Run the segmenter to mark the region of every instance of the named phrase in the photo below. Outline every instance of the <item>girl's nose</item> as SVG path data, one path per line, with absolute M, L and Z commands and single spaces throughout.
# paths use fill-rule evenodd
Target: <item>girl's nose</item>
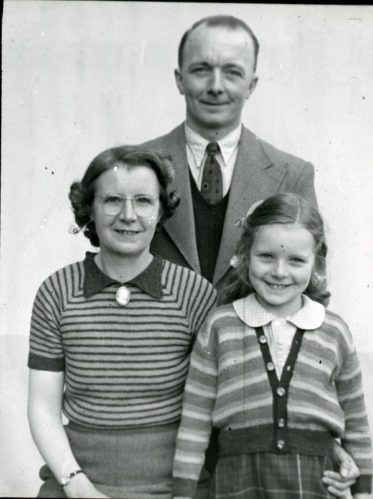
M 287 268 L 286 263 L 281 260 L 277 261 L 276 261 L 272 270 L 272 273 L 275 277 L 280 279 L 281 278 L 286 277 L 288 272 Z
M 132 199 L 129 198 L 124 200 L 123 208 L 119 215 L 122 220 L 128 221 L 132 221 L 136 220 L 137 216 L 136 211 L 135 211 Z

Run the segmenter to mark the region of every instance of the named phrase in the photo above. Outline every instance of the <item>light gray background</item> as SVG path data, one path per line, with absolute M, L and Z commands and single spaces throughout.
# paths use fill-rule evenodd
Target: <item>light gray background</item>
M 329 275 L 332 298 L 330 308 L 342 315 L 353 330 L 362 364 L 370 420 L 373 428 L 373 202 L 373 6 L 233 4 L 132 2 L 32 1 L 5 0 L 3 22 L 3 72 L 1 265 L 0 394 L 0 496 L 35 496 L 39 483 L 37 473 L 41 459 L 30 437 L 26 418 L 28 329 L 33 298 L 41 281 L 56 269 L 83 257 L 90 244 L 82 235 L 72 236 L 67 232 L 73 220 L 67 197 L 70 182 L 81 176 L 91 159 L 102 150 L 115 145 L 141 142 L 167 132 L 184 119 L 184 99 L 178 94 L 173 77 L 177 47 L 181 35 L 193 22 L 206 15 L 225 13 L 242 17 L 253 29 L 261 43 L 258 71 L 260 83 L 244 109 L 243 121 L 252 131 L 278 147 L 313 162 L 316 168 L 316 188 L 320 207 L 325 219 L 330 250 Z

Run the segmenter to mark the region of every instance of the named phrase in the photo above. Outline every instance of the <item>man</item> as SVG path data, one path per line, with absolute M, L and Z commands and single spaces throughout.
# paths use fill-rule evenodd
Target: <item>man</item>
M 196 22 L 182 37 L 178 52 L 178 67 L 175 71 L 176 84 L 181 95 L 186 99 L 186 121 L 168 134 L 142 144 L 170 159 L 175 169 L 174 187 L 181 196 L 181 202 L 175 214 L 154 237 L 150 250 L 174 262 L 191 268 L 200 273 L 218 287 L 229 268 L 239 234 L 239 221 L 254 203 L 277 192 L 293 191 L 316 204 L 313 164 L 281 151 L 260 139 L 241 124 L 242 111 L 245 103 L 255 89 L 258 79 L 256 72 L 259 43 L 251 29 L 242 20 L 228 16 L 212 16 Z M 339 447 L 335 456 L 346 470 L 344 481 L 338 473 L 331 473 L 325 479 L 331 493 L 341 497 L 358 474 L 356 467 L 349 457 Z
M 168 134 L 145 144 L 153 149 L 170 158 L 176 171 L 175 186 L 181 197 L 181 204 L 175 215 L 156 236 L 153 242 L 152 250 L 175 262 L 189 267 L 200 273 L 217 286 L 228 269 L 240 231 L 237 224 L 253 203 L 279 191 L 295 191 L 312 202 L 316 201 L 313 181 L 314 169 L 312 165 L 279 150 L 261 140 L 241 124 L 241 116 L 244 105 L 257 85 L 256 68 L 259 44 L 251 29 L 239 19 L 223 16 L 215 16 L 197 22 L 182 38 L 179 48 L 179 66 L 175 73 L 177 87 L 186 100 L 186 121 Z M 210 143 L 218 144 L 215 159 L 218 163 L 217 168 L 221 174 L 222 193 L 217 200 L 204 199 L 204 190 L 208 184 L 204 178 L 204 167 L 208 161 L 206 146 Z

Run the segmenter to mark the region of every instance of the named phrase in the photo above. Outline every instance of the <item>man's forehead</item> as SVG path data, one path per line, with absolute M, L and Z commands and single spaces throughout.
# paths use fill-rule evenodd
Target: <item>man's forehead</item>
M 229 52 L 229 49 L 233 51 L 236 49 L 247 51 L 250 55 L 254 53 L 254 43 L 249 33 L 240 27 L 233 28 L 226 26 L 210 26 L 206 24 L 198 26 L 189 34 L 184 47 L 184 57 L 190 57 L 198 53 L 203 53 L 212 50 L 218 52 L 223 50 Z

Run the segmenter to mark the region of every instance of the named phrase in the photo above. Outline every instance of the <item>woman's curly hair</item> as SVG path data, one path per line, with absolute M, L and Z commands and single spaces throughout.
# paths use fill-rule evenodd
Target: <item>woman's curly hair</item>
M 121 164 L 129 167 L 144 166 L 150 167 L 155 173 L 159 182 L 160 192 L 161 216 L 157 226 L 157 229 L 173 214 L 180 201 L 179 195 L 174 191 L 169 190 L 174 177 L 174 170 L 170 160 L 162 157 L 158 154 L 137 146 L 120 146 L 105 150 L 95 157 L 89 165 L 81 181 L 76 181 L 71 184 L 70 188 L 69 197 L 74 214 L 76 223 L 80 229 L 83 229 L 85 235 L 90 241 L 93 246 L 99 247 L 100 243 L 96 232 L 95 223 L 92 219 L 91 214 L 95 193 L 95 182 L 99 176 L 112 168 Z
M 234 264 L 225 277 L 220 288 L 218 296 L 218 304 L 229 303 L 255 292 L 249 280 L 250 255 L 256 234 L 261 227 L 272 224 L 298 224 L 312 234 L 315 244 L 315 259 L 313 272 L 308 286 L 304 293 L 312 299 L 325 305 L 329 303 L 330 293 L 327 289 L 326 265 L 327 245 L 325 239 L 324 224 L 321 216 L 316 207 L 301 197 L 292 193 L 279 193 L 266 199 L 253 210 L 243 221 L 242 233 L 237 245 L 234 260 Z

